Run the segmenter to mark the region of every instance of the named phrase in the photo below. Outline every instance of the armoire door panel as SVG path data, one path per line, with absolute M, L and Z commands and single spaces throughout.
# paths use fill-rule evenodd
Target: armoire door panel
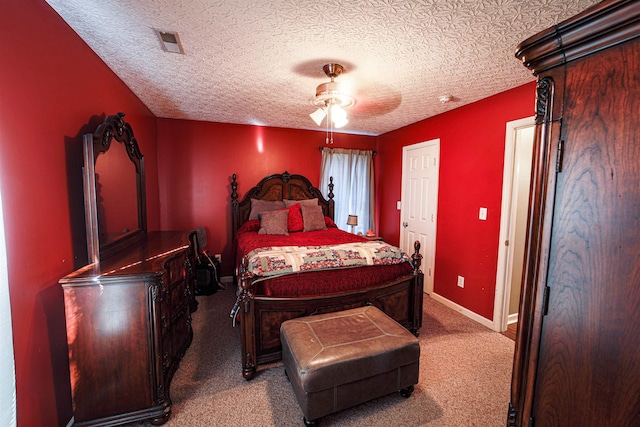
M 563 139 L 562 170 L 556 177 L 555 204 L 547 281 L 549 292 L 547 314 L 543 319 L 532 415 L 536 425 L 552 426 L 633 425 L 640 415 L 640 364 L 638 359 L 640 352 L 640 208 L 640 94 L 638 75 L 627 70 L 640 70 L 640 63 L 637 44 L 627 43 L 568 65 L 563 110 Z M 626 64 L 627 68 L 612 68 L 610 64 Z
M 518 45 L 516 55 L 537 76 L 536 124 L 530 205 L 521 302 L 507 422 L 507 427 L 561 427 L 640 426 L 640 270 L 640 2 L 632 0 L 606 0 L 527 39 Z

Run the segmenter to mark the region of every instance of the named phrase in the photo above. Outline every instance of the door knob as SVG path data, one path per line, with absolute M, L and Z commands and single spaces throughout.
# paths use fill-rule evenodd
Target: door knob
M 408 227 L 408 222 L 403 222 L 402 225 L 404 228 Z

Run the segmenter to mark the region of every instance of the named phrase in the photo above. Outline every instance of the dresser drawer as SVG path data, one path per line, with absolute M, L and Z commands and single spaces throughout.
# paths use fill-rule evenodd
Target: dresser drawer
M 174 352 L 172 344 L 173 339 L 172 337 L 173 333 L 165 333 L 162 337 L 162 348 L 160 353 L 162 360 L 162 364 L 163 372 L 166 372 L 172 365 L 174 358 Z M 171 332 L 171 329 L 166 330 Z
M 187 280 L 182 280 L 182 281 L 175 283 L 174 286 L 170 291 L 168 296 L 169 306 L 169 310 L 171 314 L 172 322 L 178 314 L 187 306 L 189 305 L 189 300 L 190 290 L 186 281 Z
M 172 326 L 172 349 L 174 357 L 180 359 L 184 354 L 192 339 L 191 318 L 190 312 L 187 305 L 184 310 L 177 316 Z
M 164 264 L 166 277 L 166 286 L 169 291 L 182 281 L 185 281 L 187 277 L 187 251 L 182 251 L 170 257 Z

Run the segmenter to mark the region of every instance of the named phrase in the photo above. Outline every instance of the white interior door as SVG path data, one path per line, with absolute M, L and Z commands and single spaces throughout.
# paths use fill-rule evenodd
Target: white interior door
M 428 293 L 433 292 L 433 285 L 435 254 L 435 243 L 437 216 L 438 182 L 439 170 L 439 139 L 436 139 L 412 145 L 403 147 L 402 185 L 400 243 L 401 249 L 408 254 L 412 254 L 415 240 L 420 241 L 423 258 L 421 269 L 425 276 L 424 290 Z

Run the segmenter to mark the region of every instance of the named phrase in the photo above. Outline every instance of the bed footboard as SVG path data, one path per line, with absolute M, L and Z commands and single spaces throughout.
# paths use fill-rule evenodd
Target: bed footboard
M 422 256 L 419 252 L 420 244 L 417 240 L 414 245 L 414 252 L 411 257 L 413 261 L 413 273 L 375 287 L 360 291 L 323 295 L 305 298 L 279 298 L 255 296 L 252 280 L 252 274 L 247 271 L 248 260 L 244 259 L 238 277 L 239 293 L 238 297 L 241 334 L 242 374 L 245 379 L 250 380 L 255 376 L 258 365 L 276 361 L 281 359 L 280 326 L 285 320 L 310 315 L 338 311 L 373 304 L 417 336 L 422 325 L 422 311 L 424 276 L 420 269 Z

